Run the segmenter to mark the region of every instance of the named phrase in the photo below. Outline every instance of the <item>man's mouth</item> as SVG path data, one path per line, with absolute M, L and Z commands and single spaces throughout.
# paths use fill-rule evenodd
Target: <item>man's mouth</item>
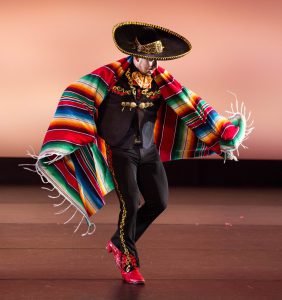
M 156 68 L 155 67 L 153 68 L 148 70 L 148 72 L 153 73 Z

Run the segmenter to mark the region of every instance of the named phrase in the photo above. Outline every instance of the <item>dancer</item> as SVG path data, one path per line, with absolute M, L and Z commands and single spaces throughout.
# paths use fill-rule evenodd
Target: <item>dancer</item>
M 56 206 L 62 205 L 66 199 L 70 204 L 58 213 L 63 213 L 72 207 L 76 211 L 65 223 L 69 222 L 78 211 L 83 215 L 75 233 L 85 218 L 89 228 L 82 236 L 94 233 L 95 225 L 90 221 L 90 217 L 105 204 L 104 196 L 115 188 L 120 204 L 119 218 L 116 231 L 106 245 L 106 249 L 113 254 L 125 282 L 136 284 L 144 284 L 145 280 L 140 271 L 140 263 L 136 243 L 148 227 L 167 207 L 168 197 L 168 184 L 163 162 L 173 160 L 217 154 L 231 160 L 238 160 L 233 153 L 242 143 L 253 128 L 246 128 L 246 121 L 242 107 L 240 111 L 233 111 L 229 119 L 221 116 L 199 96 L 179 83 L 170 73 L 158 65 L 158 61 L 178 59 L 188 53 L 191 48 L 190 42 L 182 36 L 168 29 L 155 25 L 137 22 L 124 22 L 116 25 L 113 30 L 113 37 L 116 47 L 128 56 L 93 71 L 67 87 L 60 100 L 57 109 L 46 134 L 39 156 L 33 155 L 37 160 L 35 167 L 43 182 L 50 183 L 65 200 Z M 140 195 L 144 197 L 144 204 L 140 205 Z

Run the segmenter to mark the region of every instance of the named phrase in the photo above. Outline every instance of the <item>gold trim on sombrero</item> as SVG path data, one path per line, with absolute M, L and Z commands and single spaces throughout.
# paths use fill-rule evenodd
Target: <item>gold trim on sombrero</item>
M 189 50 L 186 52 L 178 55 L 172 56 L 163 57 L 159 56 L 154 56 L 154 59 L 159 60 L 170 60 L 179 58 L 185 55 L 191 50 L 192 46 L 191 44 L 186 38 L 175 32 L 166 28 L 156 25 L 148 23 L 141 22 L 125 21 L 127 22 L 122 22 L 117 24 L 113 27 L 112 34 L 113 39 L 116 47 L 122 52 L 129 55 L 132 55 L 147 59 L 152 59 L 152 57 L 147 55 L 139 54 L 127 51 L 123 49 L 118 45 L 116 40 L 115 37 L 115 33 L 116 29 L 122 26 L 127 25 L 136 25 L 147 26 L 152 27 L 156 29 L 162 30 L 175 36 L 179 38 L 185 42 L 189 47 Z
M 135 40 L 136 48 L 138 52 L 142 52 L 148 54 L 158 54 L 163 52 L 163 50 L 164 46 L 163 46 L 161 41 L 160 40 L 146 44 L 141 45 L 136 36 Z

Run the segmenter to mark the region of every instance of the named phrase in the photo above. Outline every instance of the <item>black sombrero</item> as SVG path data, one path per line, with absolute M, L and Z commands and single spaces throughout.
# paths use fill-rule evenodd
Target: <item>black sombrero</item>
M 166 60 L 172 60 L 183 56 L 189 52 L 192 47 L 189 41 L 181 35 L 163 27 L 141 22 L 122 22 L 113 27 L 113 39 L 118 49 L 123 53 L 147 59 Z

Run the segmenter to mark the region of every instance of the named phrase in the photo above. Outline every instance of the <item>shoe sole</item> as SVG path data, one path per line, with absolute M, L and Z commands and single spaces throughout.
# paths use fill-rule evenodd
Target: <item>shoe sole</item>
M 136 282 L 129 282 L 123 279 L 124 282 L 128 284 L 140 285 L 144 285 L 146 283 L 142 281 L 138 282 L 140 281 Z

